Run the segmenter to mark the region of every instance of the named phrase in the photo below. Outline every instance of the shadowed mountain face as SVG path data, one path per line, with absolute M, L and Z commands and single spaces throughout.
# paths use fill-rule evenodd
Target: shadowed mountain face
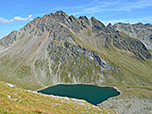
M 119 79 L 119 77 L 112 77 L 110 72 L 123 73 L 120 66 L 116 62 L 114 58 L 116 52 L 124 53 L 124 52 L 132 58 L 137 61 L 143 61 L 151 59 L 151 55 L 150 53 L 142 42 L 131 37 L 121 32 L 115 30 L 111 25 L 105 26 L 104 24 L 93 17 L 89 19 L 85 16 L 81 16 L 77 18 L 73 16 L 69 16 L 65 13 L 61 11 L 57 11 L 56 13 L 47 14 L 41 18 L 37 18 L 32 21 L 18 31 L 13 31 L 7 36 L 0 40 L 0 80 L 2 80 L 10 82 L 15 83 L 25 88 L 36 89 L 50 84 L 57 83 L 83 83 L 104 84 L 110 83 L 109 79 L 110 80 L 114 80 L 113 83 L 122 82 L 122 79 Z M 144 80 L 144 83 L 151 83 L 146 80 Z M 121 56 L 118 56 L 117 60 L 121 59 Z M 141 78 L 140 76 L 137 78 Z
M 115 30 L 117 30 L 126 34 L 139 40 L 145 44 L 145 45 L 148 49 L 152 49 L 152 25 L 150 24 L 143 24 L 141 23 L 133 24 L 117 23 L 115 24 L 113 25 L 115 26 L 113 26 Z

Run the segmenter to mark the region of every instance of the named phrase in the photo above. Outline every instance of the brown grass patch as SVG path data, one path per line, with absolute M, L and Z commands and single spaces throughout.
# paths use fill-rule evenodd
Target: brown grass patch
M 32 111 L 37 113 L 44 114 L 52 114 L 54 113 L 49 113 L 40 109 L 35 109 Z

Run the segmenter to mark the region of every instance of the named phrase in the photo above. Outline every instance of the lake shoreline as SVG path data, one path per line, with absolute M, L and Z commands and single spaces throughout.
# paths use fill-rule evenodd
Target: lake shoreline
M 122 95 L 122 93 L 117 87 L 113 86 L 110 86 L 120 93 L 119 95 L 112 97 L 109 98 L 102 102 L 96 105 L 99 106 L 105 102 L 111 99 L 116 98 Z
M 59 84 L 70 85 L 76 85 L 81 84 L 84 85 L 82 84 L 87 85 L 91 85 L 101 87 L 111 87 L 119 92 L 120 92 L 120 95 L 122 93 L 117 87 L 108 85 L 99 85 L 93 84 L 89 83 L 91 84 L 87 83 L 54 83 L 56 84 L 52 84 L 44 87 L 37 90 L 33 90 L 35 91 L 39 91 L 43 89 L 45 89 L 51 86 L 54 86 Z
M 98 106 L 108 100 L 114 98 L 118 97 L 123 94 L 122 93 L 117 87 L 114 86 L 104 85 L 88 84 L 89 83 L 54 83 L 56 84 L 52 84 L 44 87 L 34 91 L 39 91 L 45 89 L 49 87 L 54 86 L 61 84 L 66 85 L 80 85 L 78 84 L 85 85 L 91 85 L 99 87 L 110 87 L 117 91 L 118 93 L 119 91 L 119 95 L 108 98 L 104 101 L 98 104 L 95 105 Z M 85 101 L 87 102 L 86 99 Z M 45 94 L 44 93 L 44 95 L 45 95 Z M 78 98 L 78 100 L 79 100 L 79 99 Z

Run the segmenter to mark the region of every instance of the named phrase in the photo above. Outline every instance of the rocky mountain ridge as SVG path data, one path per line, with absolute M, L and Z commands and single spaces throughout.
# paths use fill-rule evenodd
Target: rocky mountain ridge
M 73 41 L 74 39 L 72 35 L 73 33 L 74 31 L 74 34 L 80 34 L 80 36 L 82 32 L 86 32 L 87 29 L 87 36 L 85 35 L 84 37 L 92 37 L 96 40 L 92 42 L 91 42 L 87 40 L 86 41 L 88 44 L 91 43 L 96 47 L 100 49 L 100 47 L 105 46 L 110 46 L 110 42 L 113 42 L 113 44 L 112 44 L 114 47 L 124 49 L 132 52 L 140 58 L 145 59 L 140 56 L 144 56 L 146 59 L 151 58 L 151 56 L 148 51 L 142 43 L 142 42 L 129 38 L 129 40 L 124 39 L 122 35 L 118 32 L 113 29 L 116 29 L 117 31 L 116 26 L 117 24 L 112 27 L 113 26 L 107 26 L 107 28 L 104 24 L 93 17 L 89 20 L 86 16 L 81 16 L 78 18 L 77 18 L 73 16 L 69 16 L 65 13 L 61 11 L 56 11 L 58 12 L 54 13 L 47 14 L 41 18 L 37 18 L 32 21 L 29 23 L 24 27 L 18 31 L 14 31 L 9 34 L 9 35 L 5 37 L 1 40 L 0 41 L 1 50 L 10 46 L 20 39 L 21 39 L 24 34 L 33 35 L 39 37 L 43 34 L 43 33 L 48 32 L 49 36 L 47 37 L 53 37 L 54 39 L 62 39 L 67 40 L 71 38 L 72 38 Z M 142 53 L 136 49 L 142 50 L 144 52 Z M 131 45 L 135 43 L 138 42 L 137 44 L 133 45 Z M 93 40 L 94 39 L 90 38 L 89 40 Z M 61 37 L 61 35 L 63 35 L 62 38 Z M 84 40 L 86 39 L 82 39 L 80 40 Z M 34 33 L 34 34 L 31 33 L 35 32 Z
M 152 40 L 151 42 L 152 38 L 152 24 L 149 23 L 145 24 L 138 22 L 140 23 L 134 24 L 118 23 L 114 24 L 113 27 L 114 29 L 124 33 L 139 40 L 143 43 L 144 43 L 144 44 L 147 48 L 152 50 Z

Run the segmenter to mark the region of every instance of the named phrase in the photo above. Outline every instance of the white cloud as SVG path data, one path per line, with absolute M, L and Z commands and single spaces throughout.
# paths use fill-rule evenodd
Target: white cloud
M 0 23 L 9 23 L 15 21 L 27 21 L 32 20 L 32 16 L 34 15 L 28 15 L 28 17 L 23 18 L 19 16 L 15 16 L 14 18 L 9 20 L 10 19 L 5 19 L 4 17 L 0 17 Z
M 15 16 L 13 19 L 13 20 L 24 21 L 32 20 L 32 15 L 28 15 L 28 17 L 24 18 L 23 18 L 19 16 Z
M 6 19 L 2 17 L 0 17 L 0 23 L 9 23 L 13 21 L 12 19 L 10 20 Z
M 21 20 L 22 21 L 26 19 L 19 16 L 17 16 L 13 18 L 15 19 L 13 20 Z
M 30 18 L 34 15 L 28 15 L 29 19 Z

